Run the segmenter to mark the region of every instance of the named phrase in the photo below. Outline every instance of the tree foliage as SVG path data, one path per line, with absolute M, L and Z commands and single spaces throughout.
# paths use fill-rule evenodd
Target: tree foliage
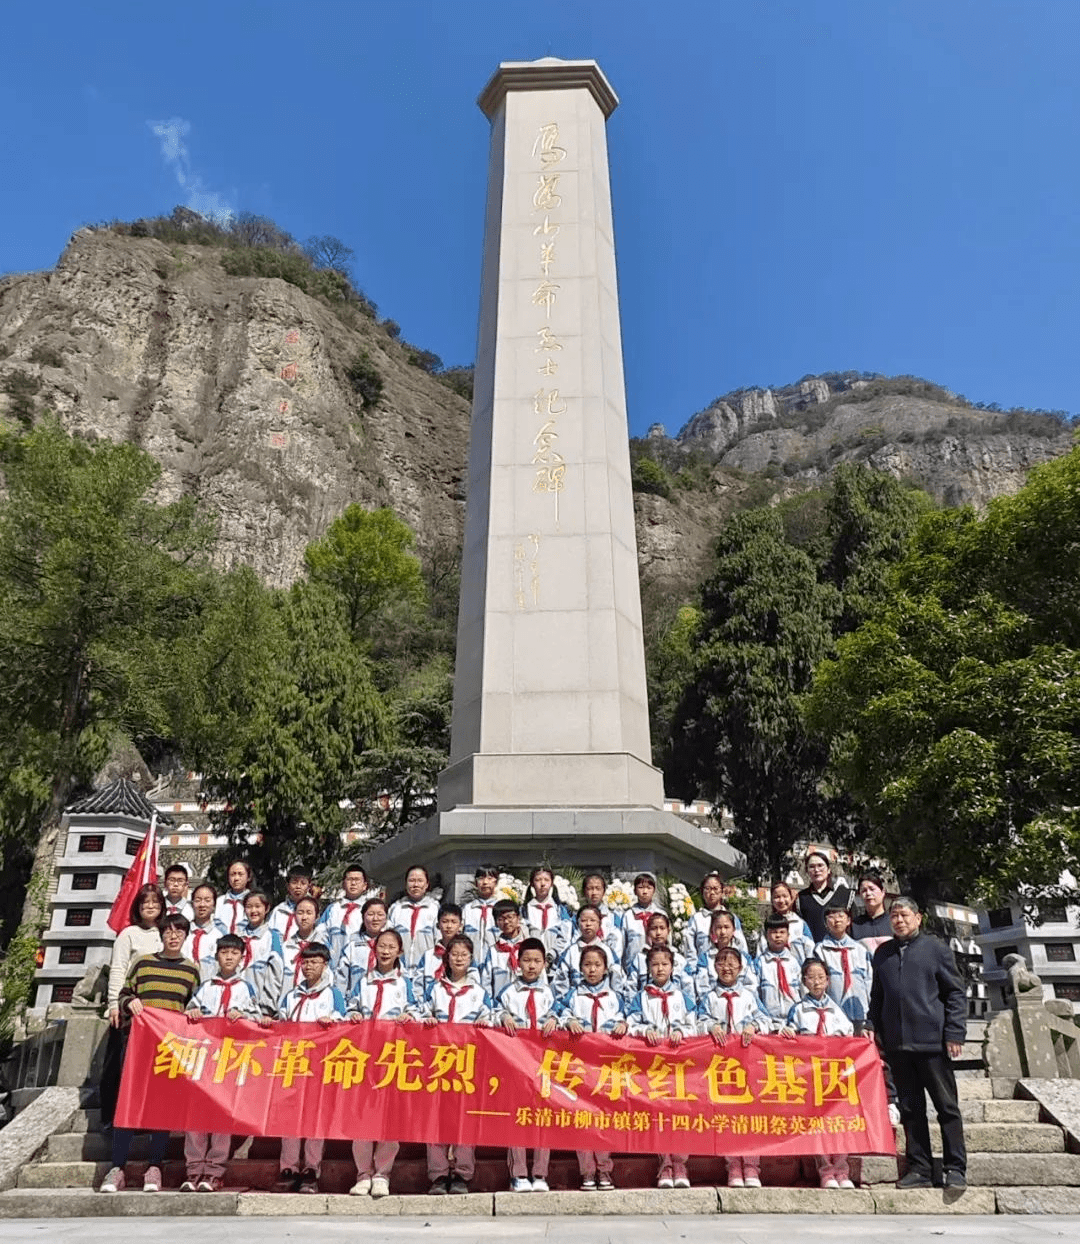
M 908 554 L 890 575 L 891 593 L 818 670 L 808 705 L 808 721 L 831 743 L 831 775 L 865 808 L 876 847 L 886 853 L 917 889 L 997 901 L 1012 893 L 1057 892 L 1063 869 L 1080 876 L 1080 450 L 1036 469 L 1019 495 L 994 501 L 983 519 L 966 509 L 925 515 Z

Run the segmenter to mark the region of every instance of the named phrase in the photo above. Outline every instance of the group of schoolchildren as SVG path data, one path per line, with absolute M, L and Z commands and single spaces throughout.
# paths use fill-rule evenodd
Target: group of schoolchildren
M 388 905 L 358 864 L 344 870 L 342 896 L 321 909 L 307 869 L 290 870 L 285 900 L 273 907 L 241 860 L 227 870 L 228 890 L 220 895 L 205 881 L 187 893 L 187 873 L 178 865 L 166 871 L 161 922 L 163 950 L 134 961 L 118 1001 L 123 1016 L 137 1014 L 143 1003 L 184 1011 L 192 1019 L 219 1016 L 270 1025 L 275 1020 L 360 1023 L 371 1020 L 499 1026 L 511 1035 L 522 1029 L 640 1036 L 653 1045 L 707 1033 L 720 1046 L 733 1039 L 748 1045 L 757 1034 L 865 1035 L 871 980 L 871 953 L 850 935 L 850 913 L 840 901 L 823 911 L 827 933 L 815 942 L 785 883 L 775 885 L 761 952 L 752 959 L 738 917 L 724 907 L 724 882 L 714 873 L 701 882 L 702 907 L 688 922 L 676 947 L 669 918 L 656 901 L 656 878 L 646 871 L 634 878 L 635 903 L 620 914 L 605 905 L 605 878 L 594 872 L 583 879 L 583 904 L 573 916 L 556 896 L 550 868 L 534 869 L 525 902 L 495 896 L 499 870 L 482 866 L 475 874 L 475 897 L 461 906 L 432 897 L 426 868 L 409 868 L 402 897 Z M 214 1191 L 222 1186 L 232 1137 L 190 1132 L 185 1139 L 186 1190 Z M 426 1153 L 431 1195 L 465 1193 L 474 1174 L 474 1147 L 430 1144 Z M 351 1146 L 358 1174 L 352 1195 L 387 1196 L 399 1142 L 358 1140 Z M 324 1141 L 284 1138 L 281 1147 L 279 1190 L 317 1192 Z M 514 1192 L 546 1191 L 550 1150 L 508 1150 L 510 1185 Z M 612 1153 L 578 1151 L 582 1190 L 613 1190 Z M 689 1188 L 688 1154 L 659 1154 L 658 1187 Z M 761 1187 L 759 1156 L 727 1158 L 728 1186 Z M 854 1187 L 844 1154 L 817 1158 L 822 1188 Z M 101 1191 L 121 1189 L 128 1142 L 114 1145 L 114 1163 Z M 195 973 L 182 1006 L 179 959 Z M 143 1187 L 160 1188 L 160 1169 L 153 1169 Z M 140 969 L 150 989 L 140 992 Z

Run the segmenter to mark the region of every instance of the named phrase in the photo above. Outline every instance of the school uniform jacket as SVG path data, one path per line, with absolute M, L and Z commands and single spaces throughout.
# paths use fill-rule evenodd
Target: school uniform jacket
M 295 905 L 291 899 L 287 898 L 272 909 L 266 923 L 279 934 L 283 943 L 286 943 L 296 927 Z M 313 940 L 322 940 L 320 937 Z
M 444 944 L 440 941 L 426 952 L 410 974 L 417 996 L 424 998 L 435 980 L 445 976 L 447 968 Z M 474 959 L 468 971 L 469 978 L 481 984 L 481 971 Z
M 801 963 L 788 947 L 778 954 L 767 950 L 758 955 L 753 962 L 754 971 L 759 981 L 758 992 L 763 1008 L 774 1022 L 774 1027 L 780 1027 L 794 1004 L 799 1000 L 802 991 L 801 978 Z
M 193 924 L 194 922 L 194 911 L 191 903 L 188 898 L 182 898 L 175 902 L 166 896 L 164 906 L 164 916 L 176 914 L 181 914 Z
M 696 1009 L 692 997 L 670 982 L 662 988 L 650 984 L 636 994 L 627 1007 L 627 1020 L 631 1035 L 644 1037 L 651 1028 L 666 1036 L 676 1031 L 685 1036 L 697 1035 Z
M 218 897 L 214 913 L 224 932 L 233 933 L 240 935 L 246 922 L 246 914 L 244 908 L 244 902 L 250 890 L 246 889 L 240 892 L 227 891 Z
M 239 935 L 245 941 L 245 950 L 241 965 L 241 974 L 253 985 L 262 1013 L 273 1016 L 277 1013 L 283 991 L 284 977 L 284 965 L 283 950 L 279 935 L 265 924 L 253 930 L 245 923 L 240 929 Z
M 655 913 L 666 914 L 654 900 L 648 907 L 643 908 L 635 904 L 622 913 L 622 929 L 624 942 L 623 955 L 623 963 L 628 972 L 637 956 L 645 945 L 646 926 L 649 918 Z
M 717 987 L 718 981 L 716 970 L 716 948 L 712 946 L 699 957 L 694 974 L 694 979 L 696 994 L 700 997 Z M 737 981 L 738 985 L 757 992 L 759 985 L 758 978 L 749 957 L 740 951 L 743 963 L 743 968 Z
M 573 939 L 575 932 L 568 910 L 551 895 L 543 901 L 533 898 L 523 906 L 521 916 L 528 936 L 540 939 L 545 945 L 549 962 L 561 955 Z
M 300 956 L 303 949 L 310 944 L 322 941 L 316 929 L 305 938 L 301 938 L 298 931 L 294 926 L 292 934 L 287 938 L 282 938 L 283 976 L 282 993 L 297 987 L 302 980 L 301 960 Z
M 736 984 L 730 987 L 718 984 L 716 988 L 705 994 L 698 1002 L 697 1015 L 700 1033 L 705 1034 L 718 1024 L 728 1033 L 738 1033 L 748 1024 L 753 1024 L 757 1032 L 768 1033 L 773 1029 L 773 1020 L 763 1008 L 756 992 Z
M 573 1020 L 577 1020 L 588 1031 L 609 1033 L 620 1022 L 625 1021 L 624 1000 L 608 979 L 593 988 L 583 980 L 563 999 L 559 1013 L 560 1027 L 566 1029 Z
M 493 1004 L 490 996 L 482 985 L 468 979 L 464 982 L 455 984 L 443 978 L 434 982 L 425 999 L 423 1010 L 424 1015 L 434 1017 L 437 1021 L 488 1026 L 493 1022 Z
M 689 962 L 696 963 L 702 952 L 708 949 L 710 943 L 711 923 L 714 911 L 704 907 L 694 912 L 683 931 L 682 952 Z M 735 923 L 735 936 L 734 943 L 744 955 L 748 954 L 748 947 L 740 918 L 731 912 Z M 721 905 L 717 910 L 728 910 Z
M 503 1016 L 510 1015 L 518 1029 L 532 1029 L 542 1027 L 549 1018 L 556 1018 L 556 1006 L 555 993 L 542 977 L 532 984 L 528 984 L 519 977 L 509 984 L 499 995 L 495 1006 L 493 1022 L 501 1022 Z M 530 997 L 532 1001 L 530 1010 Z
M 815 956 L 827 965 L 829 976 L 828 993 L 841 1007 L 853 1024 L 862 1025 L 868 1016 L 872 981 L 872 955 L 867 947 L 846 934 L 841 940 L 828 936 L 815 946 Z
M 492 997 L 497 997 L 518 975 L 518 958 L 521 944 L 526 935 L 522 933 L 514 940 L 505 940 L 500 934 L 488 950 L 486 959 L 480 966 L 481 979 L 488 989 Z
M 477 957 L 481 956 L 500 933 L 491 910 L 500 897 L 494 894 L 490 899 L 475 898 L 464 905 L 462 909 L 463 931 L 473 939 Z
M 257 1019 L 260 1013 L 255 993 L 250 983 L 238 973 L 228 978 L 215 975 L 203 982 L 196 991 L 188 1007 L 188 1011 L 197 1011 L 205 1016 L 222 1016 L 233 1010 L 239 1011 L 246 1017 Z
M 182 955 L 196 964 L 204 981 L 217 974 L 216 949 L 218 940 L 224 931 L 214 916 L 206 926 L 198 926 L 193 921 L 182 949 Z
M 854 1028 L 850 1020 L 836 1002 L 827 993 L 819 1002 L 807 994 L 791 1008 L 785 1020 L 784 1026 L 792 1028 L 801 1035 L 833 1035 L 850 1036 L 854 1035 Z
M 580 966 L 582 953 L 590 947 L 600 950 L 605 956 L 607 963 L 607 975 L 611 984 L 621 992 L 625 992 L 625 978 L 617 956 L 614 950 L 599 936 L 591 942 L 587 943 L 578 938 L 567 947 L 553 969 L 553 975 L 556 993 L 561 996 L 582 982 Z
M 287 991 L 281 999 L 277 1015 L 279 1019 L 295 1022 L 308 1022 L 324 1018 L 344 1020 L 347 1006 L 343 997 L 333 984 L 333 977 L 327 966 L 314 986 L 308 986 L 302 979 L 298 986 Z
M 437 921 L 439 904 L 431 895 L 426 895 L 414 902 L 406 897 L 398 900 L 391 905 L 388 914 L 388 925 L 400 933 L 404 944 L 403 963 L 411 969 L 417 965 L 425 952 L 434 945 L 438 937 Z
M 370 937 L 367 933 L 361 932 L 350 938 L 339 957 L 333 961 L 335 974 L 335 984 L 348 999 L 355 995 L 360 983 L 367 974 L 375 970 L 375 939 Z
M 348 944 L 355 938 L 363 935 L 362 908 L 368 899 L 377 896 L 369 892 L 354 901 L 343 897 L 334 901 L 324 910 L 316 927 L 319 937 L 331 950 L 333 963 L 338 963 Z
M 808 957 L 812 957 L 815 943 L 810 927 L 797 910 L 793 909 L 784 915 L 789 925 L 789 948 L 801 965 Z
M 347 1004 L 349 1012 L 359 1014 L 365 1019 L 395 1020 L 405 1016 L 416 1019 L 421 1017 L 422 1006 L 409 977 L 400 968 L 384 975 L 374 969 L 364 975 L 358 982 L 356 991 Z
M 647 950 L 643 948 L 631 963 L 626 973 L 623 990 L 624 996 L 629 1000 L 647 985 L 649 978 Z M 673 967 L 672 980 L 676 987 L 681 989 L 693 998 L 697 995 L 696 979 L 686 960 L 678 951 L 671 948 L 673 952 Z

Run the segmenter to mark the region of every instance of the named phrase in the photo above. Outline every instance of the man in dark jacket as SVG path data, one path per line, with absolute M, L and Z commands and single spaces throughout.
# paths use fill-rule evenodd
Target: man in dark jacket
M 932 1186 L 931 1148 L 925 1098 L 928 1092 L 937 1113 L 942 1136 L 945 1188 L 966 1188 L 966 1153 L 954 1072 L 949 1060 L 960 1056 L 966 1033 L 966 992 L 950 949 L 936 938 L 920 933 L 922 917 L 915 900 L 901 896 L 890 904 L 890 921 L 894 937 L 875 951 L 869 1017 L 877 1039 L 893 1072 L 906 1139 L 908 1171 L 897 1183 L 902 1188 Z

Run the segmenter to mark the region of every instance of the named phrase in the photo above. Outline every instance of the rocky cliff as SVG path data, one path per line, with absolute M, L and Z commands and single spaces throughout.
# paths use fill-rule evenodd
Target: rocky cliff
M 0 415 L 30 417 L 51 408 L 73 433 L 137 442 L 163 464 L 162 496 L 196 495 L 219 520 L 222 561 L 251 563 L 272 584 L 288 584 L 301 572 L 303 550 L 350 502 L 391 506 L 416 530 L 422 546 L 461 539 L 469 403 L 415 363 L 411 349 L 358 309 L 310 295 L 282 278 L 229 276 L 219 248 L 87 228 L 74 235 L 54 270 L 0 280 Z M 699 574 L 716 531 L 732 511 L 818 485 L 839 461 L 860 460 L 921 485 L 945 503 L 982 503 L 1020 488 L 1030 467 L 1070 448 L 1072 431 L 1060 419 L 1044 414 L 979 409 L 929 382 L 846 373 L 807 377 L 794 385 L 729 393 L 693 417 L 674 438 L 657 426 L 635 449 L 662 464 L 660 486 L 641 487 L 636 494 L 640 561 L 644 577 L 685 586 Z M 382 378 L 382 397 L 371 407 L 349 382 L 348 367 L 363 351 Z
M 38 383 L 35 407 L 52 409 L 71 432 L 136 442 L 163 464 L 162 496 L 196 495 L 219 520 L 223 561 L 251 563 L 272 585 L 290 583 L 301 571 L 303 550 L 350 502 L 391 505 L 426 540 L 461 537 L 469 404 L 407 358 L 407 349 L 362 313 L 329 305 L 283 280 L 229 276 L 221 266 L 221 249 L 116 235 L 108 230 L 80 230 L 51 271 L 7 278 L 0 286 L 0 385 L 17 373 Z M 375 410 L 366 410 L 344 373 L 362 349 L 382 376 L 383 395 Z

